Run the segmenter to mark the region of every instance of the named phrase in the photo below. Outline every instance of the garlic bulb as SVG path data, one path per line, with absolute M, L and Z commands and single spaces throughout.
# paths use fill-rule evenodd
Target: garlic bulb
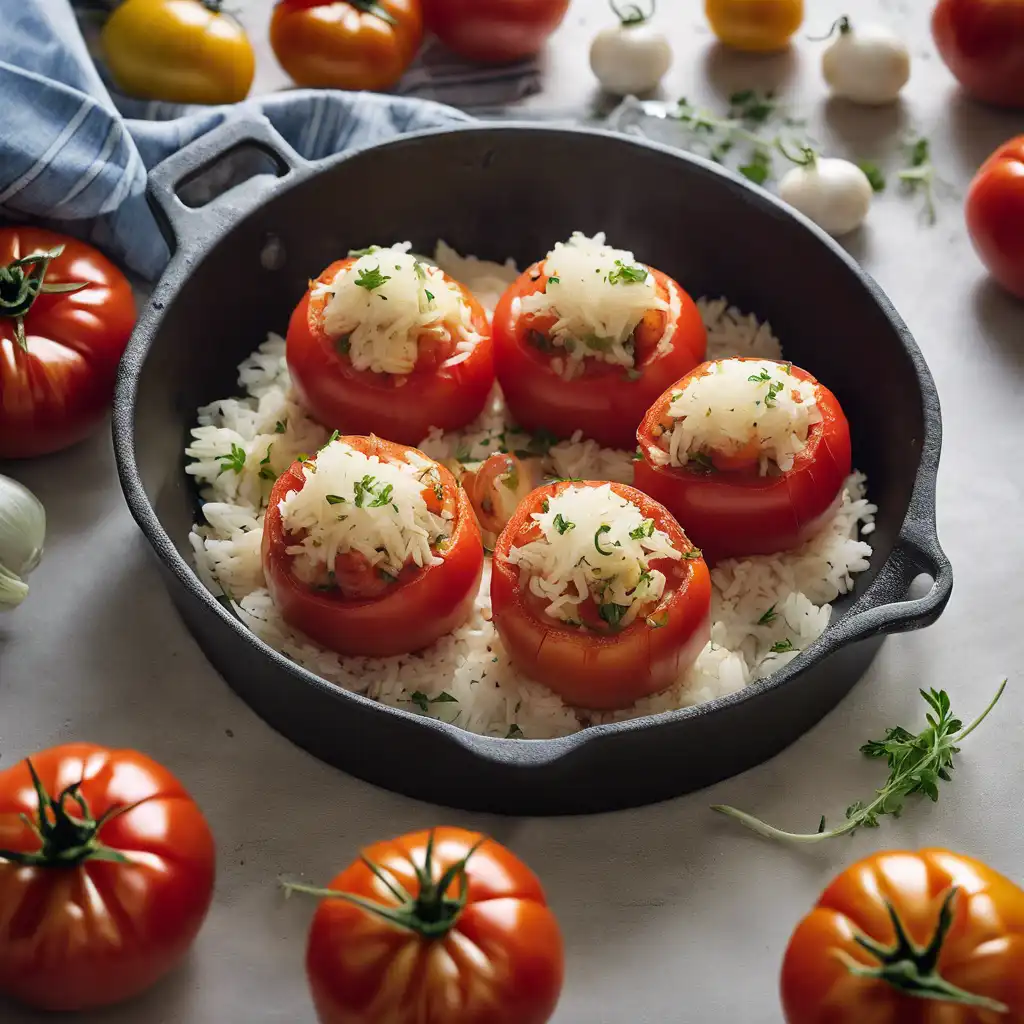
M 0 474 L 0 609 L 13 608 L 23 601 L 29 590 L 22 578 L 28 575 L 38 564 L 42 556 L 46 529 L 45 509 L 33 493 L 17 482 Z

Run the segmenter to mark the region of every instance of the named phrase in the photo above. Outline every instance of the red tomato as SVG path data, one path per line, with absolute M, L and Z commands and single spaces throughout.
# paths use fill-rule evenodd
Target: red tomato
M 468 60 L 491 63 L 506 63 L 532 56 L 540 51 L 548 38 L 560 25 L 569 6 L 569 0 L 423 0 L 423 12 L 426 25 L 447 47 Z
M 178 781 L 164 768 L 139 753 L 78 743 L 51 748 L 0 773 L 0 991 L 34 1008 L 53 1011 L 74 1011 L 110 1005 L 143 992 L 178 964 L 192 944 L 209 909 L 215 877 L 213 838 L 201 811 Z
M 966 202 L 966 218 L 970 234 L 976 250 L 994 278 L 1014 295 L 1024 299 L 1024 134 L 1000 147 L 982 166 L 971 185 Z
M 388 89 L 396 84 L 416 55 L 423 37 L 423 26 L 419 0 L 279 0 L 273 11 L 269 32 L 270 42 L 279 63 L 298 85 L 307 87 L 378 91 Z
M 307 972 L 320 1024 L 545 1024 L 554 1012 L 563 982 L 564 964 L 561 934 L 535 875 L 507 849 L 478 834 L 458 828 L 441 827 L 376 844 L 334 879 L 328 890 L 297 889 L 325 896 L 311 925 L 307 955 Z
M 670 348 L 666 351 L 657 351 L 657 343 L 666 327 L 665 315 L 653 310 L 635 331 L 637 379 L 619 367 L 587 358 L 583 375 L 569 381 L 550 367 L 556 352 L 542 351 L 532 339 L 549 324 L 535 318 L 513 315 L 513 300 L 545 290 L 548 278 L 539 262 L 523 273 L 501 298 L 494 312 L 493 329 L 497 374 L 511 416 L 520 427 L 530 431 L 546 430 L 564 439 L 579 430 L 605 447 L 633 449 L 636 428 L 650 404 L 673 382 L 705 358 L 706 331 L 695 303 L 677 284 L 659 271 L 649 268 L 656 281 L 660 297 L 667 299 L 670 285 L 678 289 L 682 302 Z
M 707 566 L 699 556 L 678 561 L 658 560 L 650 564 L 668 577 L 661 602 L 624 628 L 612 631 L 598 616 L 596 607 L 581 606 L 586 629 L 562 623 L 545 613 L 545 603 L 520 584 L 520 568 L 507 562 L 511 547 L 524 545 L 537 532 L 531 514 L 541 511 L 544 502 L 568 487 L 599 487 L 604 483 L 563 481 L 538 488 L 523 501 L 497 541 L 492 565 L 491 592 L 494 625 L 512 661 L 520 671 L 553 690 L 572 706 L 596 710 L 628 708 L 641 698 L 666 689 L 699 654 L 709 638 L 711 584 Z M 677 550 L 690 553 L 694 547 L 666 509 L 634 488 L 612 482 L 611 490 L 635 505 L 669 537 Z
M 716 453 L 711 472 L 689 464 L 685 467 L 654 465 L 649 452 L 667 419 L 672 392 L 682 389 L 694 377 L 707 374 L 713 364 L 704 362 L 671 387 L 653 404 L 636 434 L 642 459 L 635 463 L 635 485 L 663 503 L 681 523 L 712 565 L 723 558 L 772 553 L 796 547 L 814 533 L 835 503 L 852 466 L 850 427 L 835 396 L 805 371 L 792 366 L 793 377 L 814 383 L 822 422 L 811 426 L 806 447 L 796 457 L 792 469 L 778 475 L 759 476 L 756 457 L 749 466 L 742 458 L 734 464 Z
M 405 444 L 416 444 L 423 440 L 432 426 L 451 431 L 465 426 L 481 413 L 494 384 L 491 332 L 484 309 L 466 289 L 446 276 L 449 283 L 458 287 L 473 313 L 474 330 L 483 337 L 466 360 L 444 369 L 438 365 L 452 353 L 448 348 L 439 349 L 428 337 L 421 338 L 417 365 L 410 374 L 396 375 L 356 370 L 345 352 L 339 349 L 339 339 L 328 336 L 323 327 L 324 310 L 329 296 L 325 293 L 314 299 L 309 291 L 293 312 L 287 333 L 287 358 L 293 384 L 314 416 L 329 428 L 353 434 L 372 434 Z M 339 272 L 356 261 L 354 256 L 331 264 L 314 283 L 331 283 Z
M 342 654 L 379 657 L 412 652 L 428 646 L 466 621 L 475 602 L 483 567 L 483 552 L 479 529 L 467 496 L 446 468 L 436 463 L 446 506 L 455 512 L 449 547 L 440 552 L 444 564 L 420 568 L 410 563 L 382 595 L 354 559 L 335 564 L 339 587 L 348 582 L 347 590 L 319 590 L 297 578 L 292 569 L 293 558 L 285 549 L 295 541 L 285 532 L 279 504 L 289 492 L 304 488 L 303 463 L 297 462 L 278 478 L 271 492 L 264 525 L 262 556 L 268 588 L 284 620 L 323 646 Z M 339 440 L 368 455 L 375 455 L 384 460 L 403 460 L 410 447 L 373 437 L 346 436 Z
M 98 251 L 84 243 L 37 227 L 0 228 L 0 458 L 27 458 L 58 451 L 83 439 L 102 421 L 111 403 L 117 367 L 135 322 L 135 307 L 130 285 L 122 273 Z M 19 339 L 19 320 L 24 327 L 23 345 Z
M 964 88 L 978 99 L 1002 106 L 1024 107 L 1024 0 L 939 0 L 933 13 L 932 30 L 940 55 Z
M 782 967 L 781 994 L 787 1024 L 1007 1024 L 1024 1020 L 1024 891 L 979 861 L 937 848 L 914 852 L 881 852 L 853 865 L 833 881 L 810 914 L 799 923 L 790 941 Z M 906 936 L 901 944 L 897 921 Z

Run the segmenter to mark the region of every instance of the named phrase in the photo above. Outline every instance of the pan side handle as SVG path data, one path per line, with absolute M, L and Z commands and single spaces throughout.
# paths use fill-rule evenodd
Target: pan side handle
M 243 118 L 233 118 L 195 140 L 154 167 L 148 177 L 147 200 L 172 254 L 200 248 L 243 214 L 295 179 L 311 167 L 283 138 L 264 115 L 250 115 Z M 199 206 L 189 205 L 180 195 L 192 182 L 245 151 L 254 150 L 267 157 L 272 168 L 272 176 L 260 172 Z

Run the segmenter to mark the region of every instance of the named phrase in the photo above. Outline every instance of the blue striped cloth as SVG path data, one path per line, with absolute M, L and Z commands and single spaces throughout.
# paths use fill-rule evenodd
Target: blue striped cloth
M 92 60 L 67 0 L 0 0 L 0 218 L 15 221 L 33 219 L 93 242 L 126 267 L 151 280 L 157 277 L 170 256 L 144 199 L 147 171 L 167 156 L 230 118 L 263 113 L 298 153 L 312 160 L 351 148 L 373 144 L 402 133 L 467 120 L 468 114 L 433 101 L 442 99 L 463 106 L 493 106 L 520 98 L 535 88 L 536 69 L 532 63 L 499 69 L 477 69 L 460 64 L 429 45 L 393 95 L 305 90 L 278 93 L 229 107 L 194 107 L 132 100 L 112 94 Z

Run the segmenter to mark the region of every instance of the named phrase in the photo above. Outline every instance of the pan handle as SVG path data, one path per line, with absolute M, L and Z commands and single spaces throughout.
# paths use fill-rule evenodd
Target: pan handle
M 239 118 L 232 118 L 165 159 L 148 174 L 147 199 L 172 254 L 180 251 L 197 249 L 254 206 L 293 180 L 311 166 L 280 135 L 264 114 Z M 180 197 L 178 190 L 243 148 L 254 148 L 269 157 L 276 175 L 268 182 L 266 174 L 259 174 L 246 180 L 199 207 L 189 207 Z
M 860 611 L 854 606 L 852 613 L 841 621 L 837 643 L 844 644 L 878 635 L 911 631 L 929 626 L 939 618 L 949 601 L 953 585 L 953 576 L 951 563 L 939 544 L 933 516 L 924 519 L 908 518 L 887 561 L 865 597 L 866 607 Z M 913 580 L 920 574 L 928 574 L 934 581 L 925 596 L 910 600 L 903 600 Z

